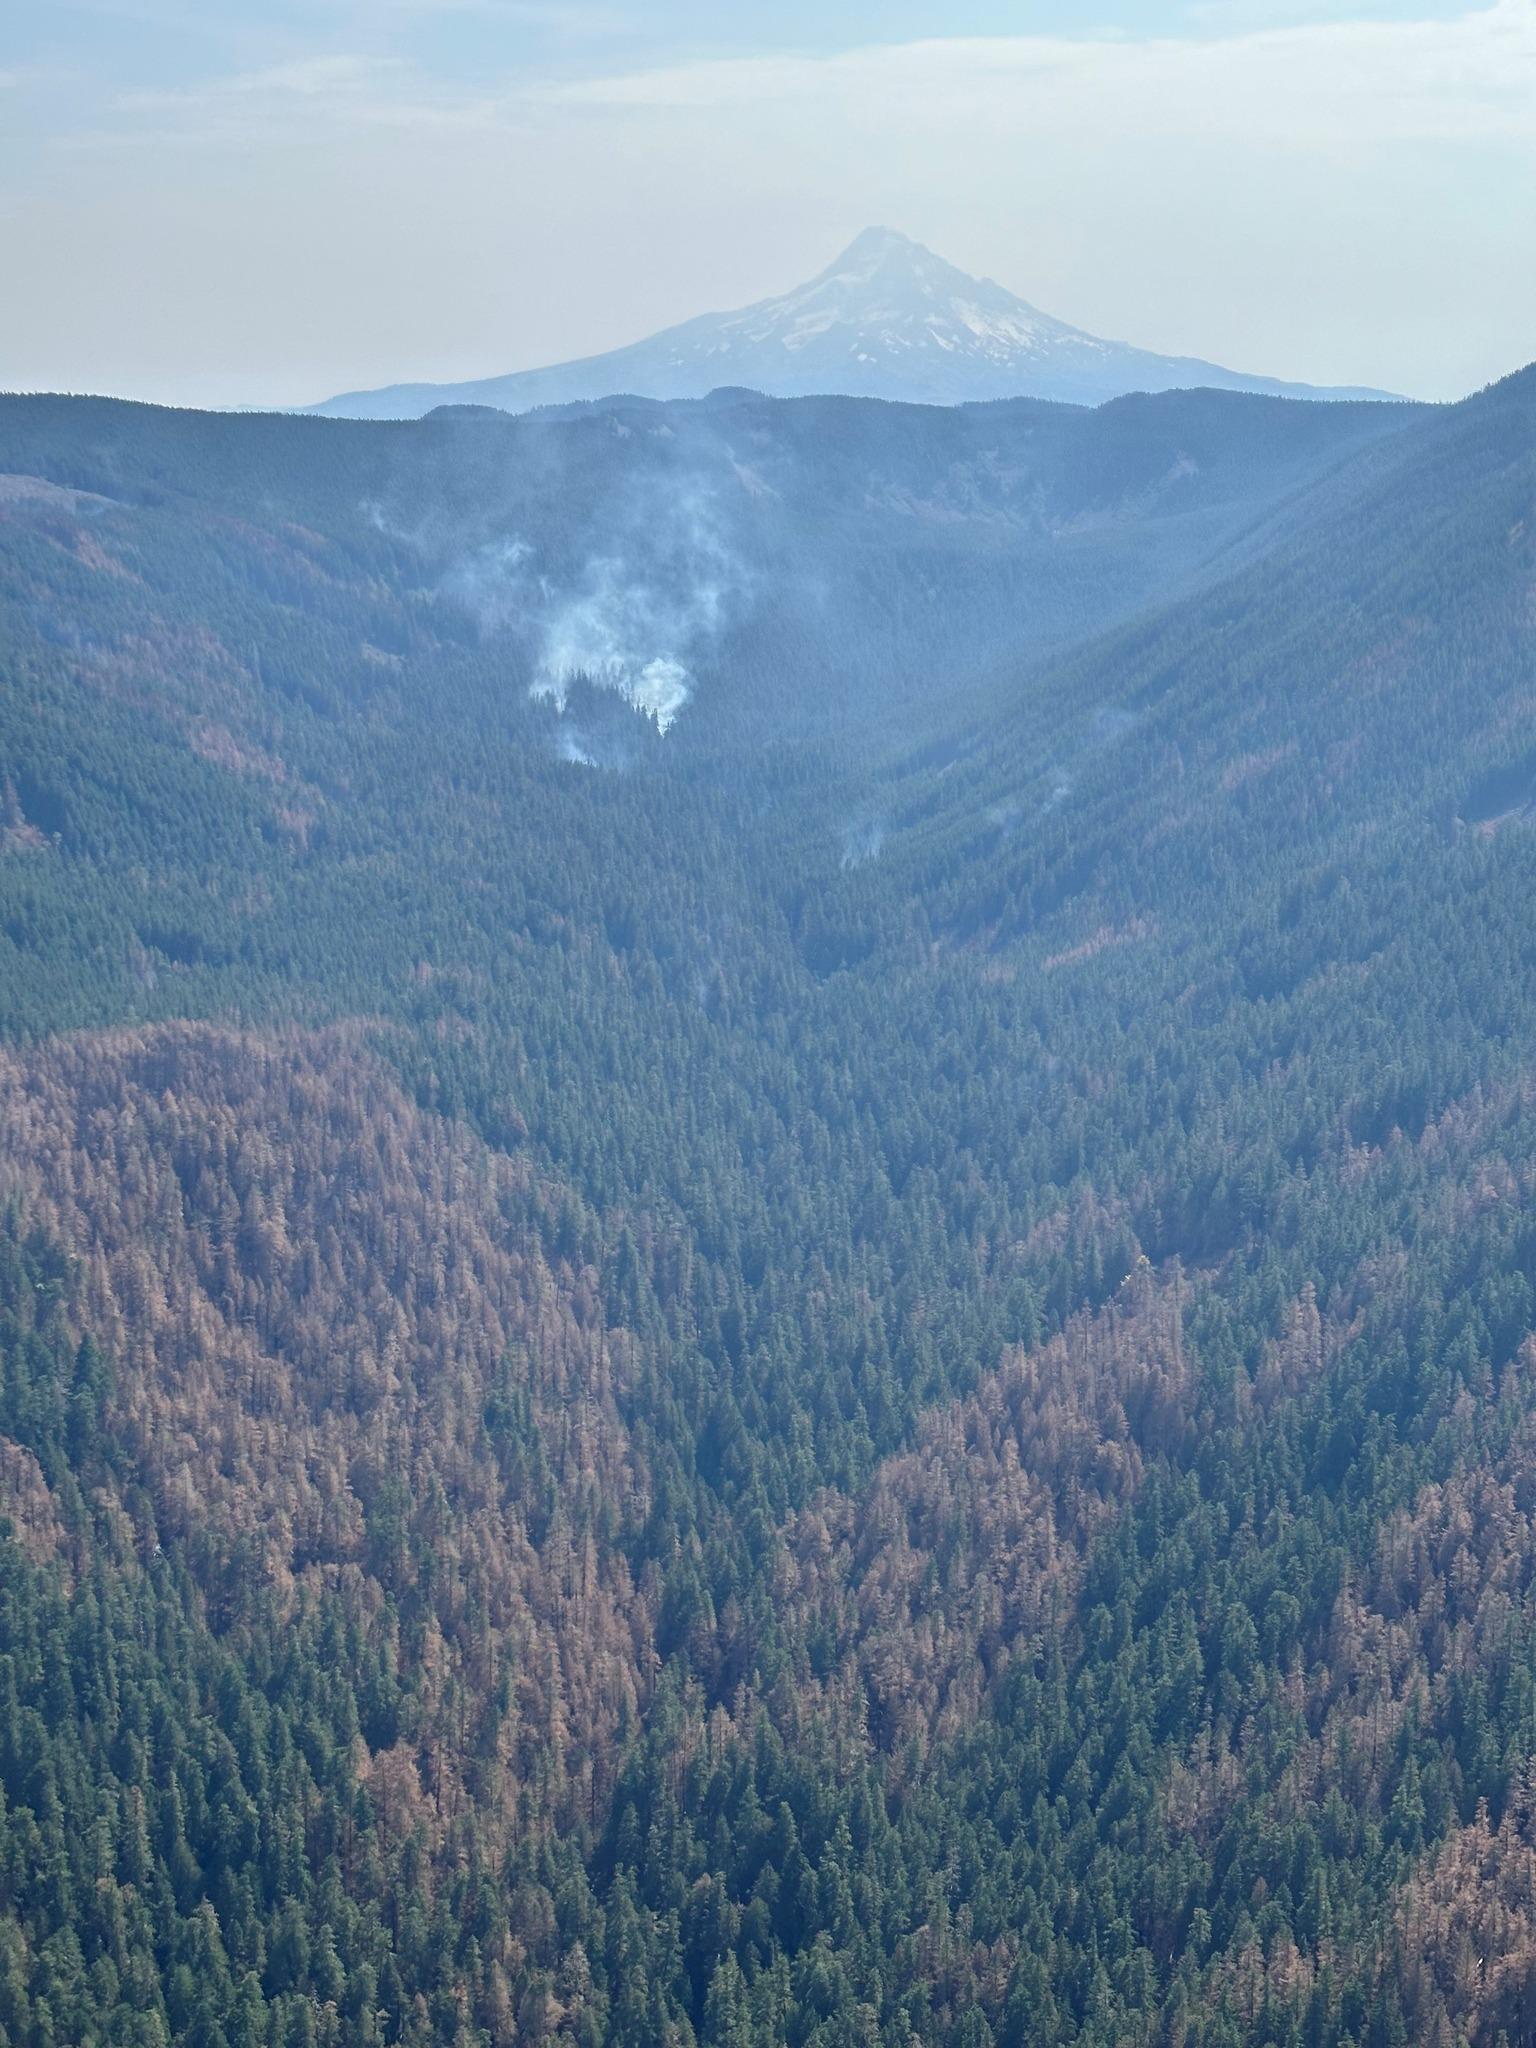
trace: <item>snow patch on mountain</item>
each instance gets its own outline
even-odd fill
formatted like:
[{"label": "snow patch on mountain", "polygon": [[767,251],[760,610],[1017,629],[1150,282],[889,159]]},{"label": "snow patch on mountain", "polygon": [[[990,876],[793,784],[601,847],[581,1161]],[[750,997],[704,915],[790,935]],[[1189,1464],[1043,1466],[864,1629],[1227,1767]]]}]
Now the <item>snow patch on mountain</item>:
[{"label": "snow patch on mountain", "polygon": [[1034,307],[992,280],[970,276],[891,228],[867,228],[829,267],[801,287],[737,311],[705,315],[611,353],[567,364],[452,386],[412,385],[344,395],[312,409],[339,417],[416,417],[442,404],[476,403],[513,411],[627,394],[661,399],[703,397],[723,380],[779,397],[834,393],[931,403],[952,403],[1020,396],[1093,404],[1130,392],[1209,386],[1309,397],[1381,397],[1379,392],[1325,390],[1237,373],[1198,359],[1167,357],[1093,336]]}]

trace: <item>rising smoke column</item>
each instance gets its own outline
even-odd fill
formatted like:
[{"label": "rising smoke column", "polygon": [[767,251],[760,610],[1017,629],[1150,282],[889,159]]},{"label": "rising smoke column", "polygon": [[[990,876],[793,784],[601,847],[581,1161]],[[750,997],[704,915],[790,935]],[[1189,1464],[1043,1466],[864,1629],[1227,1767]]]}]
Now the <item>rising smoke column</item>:
[{"label": "rising smoke column", "polygon": [[458,557],[442,586],[475,613],[486,631],[512,629],[530,639],[535,659],[530,694],[563,710],[572,685],[582,679],[615,692],[666,734],[694,693],[696,663],[718,636],[730,608],[743,600],[750,578],[726,531],[712,487],[698,478],[667,473],[631,476],[617,497],[604,499],[572,567],[557,566],[525,534],[503,534]]}]

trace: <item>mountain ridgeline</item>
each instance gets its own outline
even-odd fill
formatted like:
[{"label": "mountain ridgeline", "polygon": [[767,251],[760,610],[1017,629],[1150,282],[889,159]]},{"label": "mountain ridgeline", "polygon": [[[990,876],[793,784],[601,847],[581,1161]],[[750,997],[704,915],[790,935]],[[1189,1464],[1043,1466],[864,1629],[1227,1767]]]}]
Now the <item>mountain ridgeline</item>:
[{"label": "mountain ridgeline", "polygon": [[0,2042],[228,2048],[558,2042],[668,2048],[1471,2043],[1529,2039],[1536,2005],[1536,942],[1536,370],[1447,409],[1174,390],[1083,409],[1029,400],[930,408],[851,397],[612,399],[523,417],[453,406],[412,422],[204,415],[64,397],[0,399]]},{"label": "mountain ridgeline", "polygon": [[1381,391],[1316,387],[1236,372],[1196,358],[1172,357],[1089,334],[1037,309],[991,279],[971,277],[893,229],[869,228],[816,277],[784,294],[729,313],[702,315],[630,345],[577,361],[452,384],[406,383],[336,396],[309,409],[332,417],[414,419],[445,403],[478,404],[511,412],[603,399],[616,392],[658,399],[699,398],[723,382],[777,396],[846,394],[928,404],[972,402],[1019,396],[1090,405],[1127,393],[1210,387],[1325,400],[1383,398]]}]

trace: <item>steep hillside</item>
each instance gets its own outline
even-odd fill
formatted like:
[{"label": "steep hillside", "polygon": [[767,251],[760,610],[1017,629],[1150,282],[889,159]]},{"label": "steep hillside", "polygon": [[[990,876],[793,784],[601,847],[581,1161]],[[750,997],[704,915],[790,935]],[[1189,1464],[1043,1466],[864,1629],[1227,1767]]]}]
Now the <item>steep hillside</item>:
[{"label": "steep hillside", "polygon": [[[100,1422],[138,1479],[139,1532],[183,1553],[222,1623],[238,1630],[251,1612],[299,1614],[342,1594],[376,1615],[390,1602],[437,1662],[427,1719],[471,1667],[480,1693],[505,1669],[524,1676],[503,1744],[546,1749],[553,1774],[539,1788],[566,1815],[590,1803],[590,1786],[564,1784],[573,1757],[578,1779],[646,1689],[652,1626],[612,1540],[625,1522],[645,1522],[648,1480],[632,1466],[616,1402],[630,1373],[625,1335],[605,1329],[589,1271],[549,1253],[571,1198],[413,1106],[353,1034],[269,1039],[188,1027],[56,1042],[0,1072],[5,1202],[22,1211],[68,1265],[72,1331],[117,1363]],[[608,1533],[577,1586],[571,1542],[594,1522]],[[451,1499],[452,1544],[435,1571],[425,1562]],[[440,1769],[453,1768],[439,1727]]]},{"label": "steep hillside", "polygon": [[[1536,832],[1536,386],[1529,372],[1444,412],[1177,394],[1077,412],[746,400],[394,426],[190,416],[51,399],[2,406],[0,832],[0,2027],[11,2042],[808,2043],[1329,2043],[1519,2039],[1533,1990],[1531,1398],[1536,1361]],[[691,695],[664,721],[590,659],[550,703],[555,625],[608,563],[656,568],[645,623],[692,591]],[[740,614],[698,597],[721,533],[752,570]],[[622,633],[651,662],[684,642]]]},{"label": "steep hillside", "polygon": [[[1002,669],[992,682],[985,727],[937,808],[922,758],[892,776],[887,803],[894,823],[905,800],[941,835],[941,889],[959,896],[935,915],[966,922],[967,867],[1009,901],[1004,924],[1027,928],[1049,869],[1083,874],[1081,913],[1098,925],[1194,903],[1197,888],[1237,884],[1252,910],[1269,877],[1291,889],[1300,877],[1285,856],[1301,847],[1354,868],[1429,860],[1437,868],[1465,851],[1461,841],[1522,827],[1535,789],[1536,375],[1529,370],[1377,447],[1276,517],[1230,553],[1237,571],[1190,598],[1091,643],[1045,675]],[[1040,821],[1014,848],[977,831],[977,824],[1032,799]]]},{"label": "steep hillside", "polygon": [[[949,728],[948,699],[991,660],[1055,648],[1195,583],[1243,536],[1358,451],[1423,416],[1410,407],[1308,407],[1210,394],[1177,395],[1091,414],[1025,404],[943,412],[835,400],[786,405],[743,397],[701,406],[615,408],[529,422],[472,414],[399,427],[182,414],[97,402],[17,399],[0,404],[0,455],[13,658],[97,677],[108,701],[130,694],[162,720],[233,734],[252,772],[281,787],[271,716],[280,705],[294,743],[321,760],[350,716],[400,724],[462,690],[466,716],[497,719],[529,745],[576,755],[643,749],[644,736],[610,704],[598,734],[557,711],[587,681],[702,746],[855,729],[869,746],[895,710]],[[284,808],[313,815],[312,788]]]}]

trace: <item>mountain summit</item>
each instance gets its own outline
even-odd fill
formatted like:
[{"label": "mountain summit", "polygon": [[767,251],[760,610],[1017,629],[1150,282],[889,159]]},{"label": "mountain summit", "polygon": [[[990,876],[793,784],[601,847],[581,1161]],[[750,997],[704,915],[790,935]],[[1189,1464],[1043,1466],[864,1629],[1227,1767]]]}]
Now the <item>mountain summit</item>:
[{"label": "mountain summit", "polygon": [[620,349],[566,364],[456,384],[405,384],[337,396],[311,409],[335,417],[414,418],[442,404],[478,403],[513,412],[622,394],[663,399],[697,397],[720,385],[747,386],[779,397],[831,393],[944,404],[1021,395],[1093,405],[1123,393],[1203,386],[1314,398],[1383,397],[1383,392],[1318,388],[1238,373],[1199,359],[1163,356],[1089,334],[1046,314],[989,279],[974,279],[894,229],[874,227],[864,230],[832,264],[801,287],[738,311],[701,316]]}]

